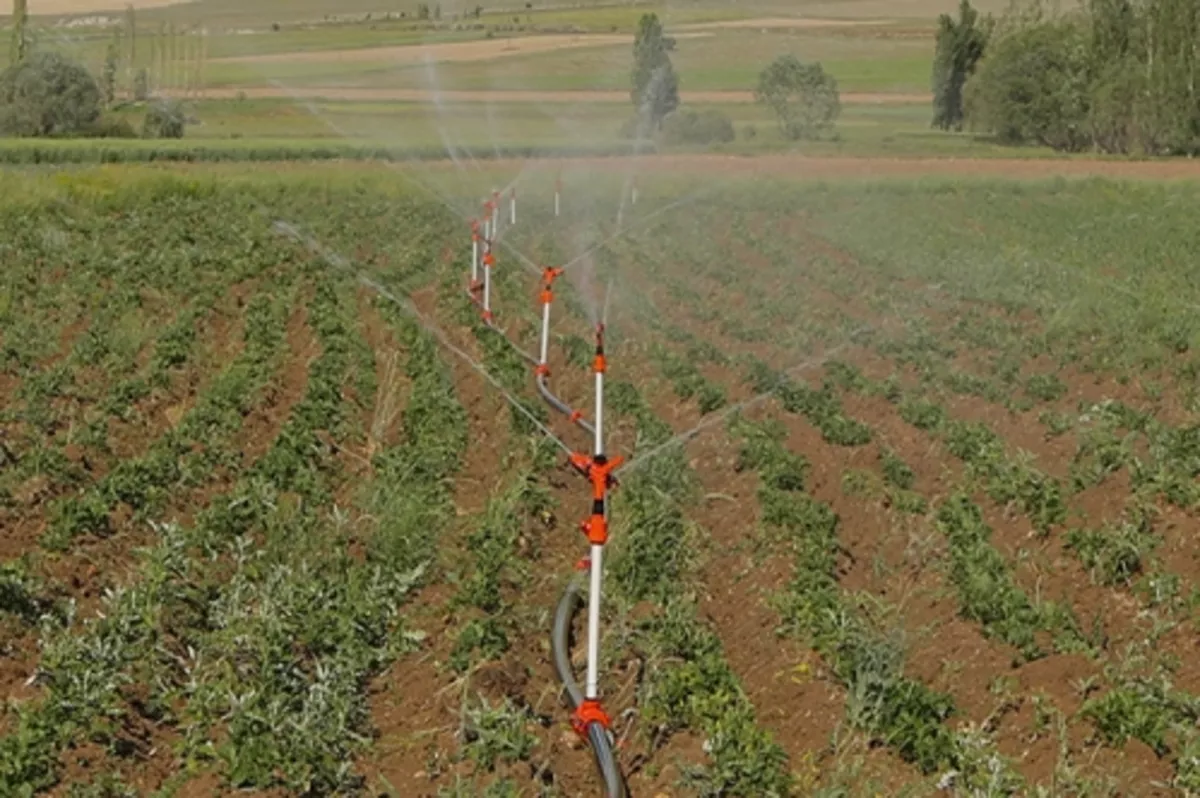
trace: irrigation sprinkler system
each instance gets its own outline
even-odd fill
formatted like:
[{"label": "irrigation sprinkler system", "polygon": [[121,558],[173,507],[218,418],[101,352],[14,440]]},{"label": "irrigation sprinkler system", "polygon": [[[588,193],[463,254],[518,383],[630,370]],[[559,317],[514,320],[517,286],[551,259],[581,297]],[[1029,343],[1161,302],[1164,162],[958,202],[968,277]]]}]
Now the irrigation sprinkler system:
[{"label": "irrigation sprinkler system", "polygon": [[[591,438],[590,453],[574,451],[568,455],[568,464],[591,484],[590,513],[580,526],[588,545],[587,555],[578,562],[578,572],[569,582],[557,605],[550,636],[555,667],[572,707],[571,723],[576,732],[590,743],[608,798],[625,798],[625,784],[616,761],[610,718],[603,708],[599,688],[600,632],[604,549],[608,541],[608,493],[617,486],[615,471],[624,463],[621,456],[608,457],[604,440],[604,379],[607,368],[604,340],[605,328],[602,321],[597,324],[592,368],[594,383],[594,415],[591,423],[550,389],[549,349],[551,308],[554,298],[553,284],[566,267],[544,267],[541,273],[542,284],[538,299],[542,311],[538,355],[525,352],[496,325],[492,305],[492,272],[496,264],[493,245],[497,242],[500,196],[498,191],[485,203],[484,236],[480,242],[478,221],[471,221],[472,261],[467,293],[479,308],[483,324],[500,335],[533,367],[534,381],[543,401]],[[587,672],[582,690],[577,682],[569,653],[571,622],[582,601],[580,591],[584,571],[588,578],[587,617]],[[554,207],[556,218],[561,211],[561,182],[555,181]],[[510,192],[510,226],[516,223],[516,188]],[[482,250],[483,282],[479,285],[479,254]]]}]

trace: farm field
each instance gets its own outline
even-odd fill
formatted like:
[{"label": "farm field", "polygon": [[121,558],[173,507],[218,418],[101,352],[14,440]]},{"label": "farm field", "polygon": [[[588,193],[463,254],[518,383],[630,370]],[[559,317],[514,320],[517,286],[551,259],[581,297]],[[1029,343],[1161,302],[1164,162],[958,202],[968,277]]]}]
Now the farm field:
[{"label": "farm field", "polygon": [[[541,404],[518,348],[536,350],[538,276],[521,264],[572,264],[558,283],[550,361],[553,386],[572,407],[591,407],[591,329],[606,321],[608,449],[627,458],[612,500],[613,534],[606,571],[601,686],[632,795],[1185,795],[1200,792],[1200,670],[1197,666],[1200,289],[1191,275],[1197,184],[1061,178],[1020,182],[945,171],[934,177],[821,170],[781,172],[776,161],[699,159],[647,169],[642,161],[130,166],[0,174],[0,595],[0,793],[84,796],[281,794],[433,796],[596,795],[590,752],[571,732],[549,652],[550,616],[586,545],[577,525],[590,508],[588,488],[539,424],[574,450],[589,440]],[[492,187],[516,186],[519,214],[497,255],[492,306],[505,337],[484,325],[463,290],[471,245],[466,221]],[[562,176],[563,215],[553,215],[553,184]],[[1031,161],[1008,176],[1043,173]]]}]

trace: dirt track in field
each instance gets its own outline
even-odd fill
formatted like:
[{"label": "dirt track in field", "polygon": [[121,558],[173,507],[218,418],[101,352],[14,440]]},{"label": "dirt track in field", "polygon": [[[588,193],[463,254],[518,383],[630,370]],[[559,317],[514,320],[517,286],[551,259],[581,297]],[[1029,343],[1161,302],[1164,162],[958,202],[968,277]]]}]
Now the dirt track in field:
[{"label": "dirt track in field", "polygon": [[[763,176],[822,179],[910,177],[982,177],[1024,179],[1105,177],[1114,179],[1189,180],[1200,179],[1200,160],[1160,160],[1146,161],[1073,158],[970,158],[811,156],[787,154],[757,156],[675,155],[644,156],[635,160],[638,171],[699,173],[732,176]],[[634,167],[635,159],[623,157],[598,158],[542,159],[536,163],[547,170],[564,166],[609,170]],[[530,164],[516,160],[495,160],[486,164],[499,170],[524,168]]]},{"label": "dirt track in field", "polygon": [[[253,86],[243,88],[225,87],[204,89],[205,99],[231,99],[241,96],[252,99],[317,99],[364,102],[423,102],[460,103],[533,103],[592,104],[598,103],[629,104],[629,93],[621,91],[450,90],[437,92],[422,89],[374,88],[339,86]],[[845,92],[840,95],[842,105],[898,105],[928,103],[932,95],[920,93]],[[748,91],[680,91],[682,101],[694,103],[753,103],[753,93]]]},{"label": "dirt track in field", "polygon": [[[633,44],[633,36],[620,34],[562,34],[487,39],[459,42],[450,42],[329,50],[300,51],[238,56],[214,59],[214,63],[339,63],[388,62],[398,64],[492,61],[501,58],[583,48]],[[700,38],[713,35],[709,32],[678,33],[675,38]]]},{"label": "dirt track in field", "polygon": [[32,0],[29,4],[29,14],[34,15],[61,15],[109,13],[122,13],[126,5],[131,5],[136,9],[158,8],[183,3],[189,0]]}]

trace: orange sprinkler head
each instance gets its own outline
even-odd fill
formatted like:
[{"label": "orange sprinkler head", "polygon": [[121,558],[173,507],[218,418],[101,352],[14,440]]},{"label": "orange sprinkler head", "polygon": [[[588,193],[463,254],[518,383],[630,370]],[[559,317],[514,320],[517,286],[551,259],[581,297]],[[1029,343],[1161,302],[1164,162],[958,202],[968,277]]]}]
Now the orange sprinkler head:
[{"label": "orange sprinkler head", "polygon": [[550,369],[548,364],[538,364],[535,368],[535,373],[537,376],[546,377],[550,376]]},{"label": "orange sprinkler head", "polygon": [[605,328],[603,324],[598,324],[596,331],[596,341],[595,356],[593,366],[593,371],[598,374],[603,374],[606,370],[606,360],[604,348],[604,332]]},{"label": "orange sprinkler head", "polygon": [[542,304],[550,304],[553,300],[553,293],[552,288],[554,280],[564,272],[562,268],[545,267],[543,270],[543,287],[539,299]]},{"label": "orange sprinkler head", "polygon": [[484,266],[490,268],[495,265],[495,258],[492,252],[490,250],[485,253],[482,260]]}]

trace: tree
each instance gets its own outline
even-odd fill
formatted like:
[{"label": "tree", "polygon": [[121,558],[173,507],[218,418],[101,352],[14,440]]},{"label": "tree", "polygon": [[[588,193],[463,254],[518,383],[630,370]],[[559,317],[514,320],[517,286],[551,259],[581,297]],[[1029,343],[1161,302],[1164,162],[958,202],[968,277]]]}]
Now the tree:
[{"label": "tree", "polygon": [[21,62],[0,73],[0,132],[23,136],[49,136],[85,133],[96,124],[101,112],[101,91],[92,75],[81,65],[56,52],[38,52],[29,55]]},{"label": "tree", "polygon": [[831,131],[840,112],[840,100],[836,80],[824,71],[820,63],[803,64],[793,55],[783,55],[775,59],[760,75],[755,94],[756,102],[770,107],[777,116],[781,132],[788,139],[814,138]]},{"label": "tree", "polygon": [[991,50],[968,87],[967,102],[969,116],[1003,141],[1010,143],[1034,143],[1071,151],[1083,149],[1091,143],[1088,127],[1091,87],[1089,82],[1086,34],[1081,23],[1074,19],[1059,19],[1022,30],[1000,39]]},{"label": "tree", "polygon": [[150,96],[150,80],[148,70],[144,67],[137,69],[134,77],[133,86],[133,99],[138,102],[144,102],[148,100]]},{"label": "tree", "polygon": [[126,81],[131,93],[135,92],[136,84],[137,34],[136,13],[132,5],[127,5],[125,17],[125,34],[127,43],[126,64]]},{"label": "tree", "polygon": [[947,13],[939,17],[932,77],[934,100],[933,126],[946,130],[961,130],[964,118],[963,97],[964,86],[983,56],[993,27],[993,21],[989,15],[980,23],[977,11],[971,7],[969,0],[961,0],[957,22]]},{"label": "tree", "polygon": [[631,77],[632,86],[631,99],[637,111],[642,126],[659,129],[664,118],[679,106],[678,79],[668,53],[674,41],[664,35],[662,25],[656,14],[651,13],[641,16],[634,44],[634,64]]},{"label": "tree", "polygon": [[28,23],[27,0],[14,0],[13,7],[13,38],[11,58],[14,65],[21,63],[28,54]]},{"label": "tree", "polygon": [[186,116],[182,104],[176,100],[165,99],[153,104],[148,110],[144,120],[143,129],[143,137],[148,138],[171,138],[176,139],[183,138],[185,130]]},{"label": "tree", "polygon": [[117,78],[119,72],[121,47],[120,36],[120,30],[118,27],[114,32],[107,49],[101,82],[104,105],[109,108],[116,102]]}]

